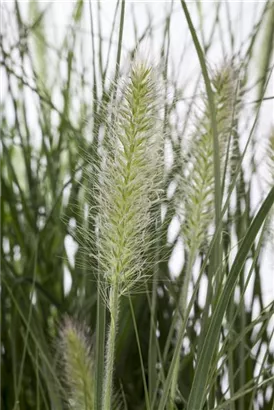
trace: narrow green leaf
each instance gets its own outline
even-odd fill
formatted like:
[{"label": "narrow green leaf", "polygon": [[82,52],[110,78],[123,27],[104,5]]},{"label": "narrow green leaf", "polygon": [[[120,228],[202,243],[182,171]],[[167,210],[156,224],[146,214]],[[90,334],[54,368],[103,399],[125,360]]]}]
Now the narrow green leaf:
[{"label": "narrow green leaf", "polygon": [[197,361],[197,365],[188,404],[187,410],[202,410],[204,404],[209,370],[211,361],[217,347],[221,327],[223,318],[230,299],[249,252],[258,233],[274,202],[274,187],[273,187],[261,207],[253,221],[243,241],[237,254],[226,283],[220,296],[214,312]]}]

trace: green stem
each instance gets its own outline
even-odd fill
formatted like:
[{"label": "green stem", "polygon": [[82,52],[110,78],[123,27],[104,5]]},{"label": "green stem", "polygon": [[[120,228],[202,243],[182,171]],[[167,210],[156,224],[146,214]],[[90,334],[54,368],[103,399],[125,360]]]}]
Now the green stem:
[{"label": "green stem", "polygon": [[[185,278],[180,297],[179,303],[179,307],[180,311],[178,312],[180,321],[179,328],[179,333],[180,335],[177,342],[178,344],[182,345],[183,337],[184,333],[183,330],[185,326],[187,318],[186,316],[187,304],[187,297],[189,286],[191,279],[191,274],[193,266],[195,259],[196,251],[196,247],[192,247],[190,250],[189,257],[186,270]],[[177,384],[178,380],[180,364],[180,357],[181,347],[177,353],[175,360],[175,365],[174,370],[172,374],[171,388],[170,393],[170,410],[174,410],[174,405],[175,401]]]},{"label": "green stem", "polygon": [[110,289],[109,300],[109,306],[111,317],[110,322],[110,326],[108,335],[106,356],[105,373],[104,383],[103,402],[103,410],[111,410],[111,404],[113,384],[113,371],[114,367],[115,347],[115,340],[118,326],[119,306],[119,283],[117,277]]},{"label": "green stem", "polygon": [[102,389],[103,385],[104,369],[104,359],[105,337],[105,330],[106,314],[106,310],[102,294],[105,284],[101,282],[98,276],[97,289],[97,311],[96,334],[96,354],[95,358],[96,368],[95,389],[94,402],[94,406],[96,410],[101,410]]},{"label": "green stem", "polygon": [[[149,392],[149,398],[151,402],[156,389],[157,373],[156,365],[157,361],[157,350],[156,346],[157,342],[156,330],[157,326],[157,292],[159,276],[160,245],[160,238],[158,233],[155,252],[155,259],[156,261],[153,274],[152,298],[151,303],[151,312],[149,344],[148,365]],[[156,223],[156,235],[159,231],[160,222],[160,208],[157,212]]]}]

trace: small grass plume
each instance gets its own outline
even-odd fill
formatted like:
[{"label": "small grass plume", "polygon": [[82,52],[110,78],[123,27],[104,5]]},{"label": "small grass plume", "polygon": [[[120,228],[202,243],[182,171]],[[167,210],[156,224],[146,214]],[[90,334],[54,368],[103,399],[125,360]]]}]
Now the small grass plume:
[{"label": "small grass plume", "polygon": [[[181,216],[183,220],[182,227],[182,232],[187,248],[195,247],[196,249],[206,244],[209,225],[214,221],[214,175],[213,140],[209,110],[208,101],[204,99],[202,113],[196,116],[194,124],[195,128],[191,135],[190,147],[188,157],[184,163],[177,197],[179,204],[183,204],[181,208]],[[221,171],[223,180],[224,169],[227,155],[230,159],[231,153],[231,148],[230,137],[232,133],[237,113],[234,113],[234,107],[236,96],[236,91],[235,70],[227,64],[212,73],[212,81],[216,110],[216,115],[218,131]]]},{"label": "small grass plume", "polygon": [[86,337],[84,329],[80,325],[75,323],[70,319],[66,317],[60,333],[59,346],[61,357],[61,361],[65,382],[68,389],[68,400],[69,408],[73,410],[94,410],[94,369],[91,348],[90,344]]},{"label": "small grass plume", "polygon": [[[188,254],[184,279],[180,295],[179,308],[183,317],[179,319],[179,334],[183,335],[182,329],[184,328],[187,319],[185,316],[187,308],[187,302],[188,290],[191,279],[192,269],[199,249],[203,249],[208,241],[209,229],[210,225],[214,223],[214,166],[213,143],[213,134],[212,130],[209,104],[207,99],[203,101],[204,106],[201,117],[196,118],[194,131],[191,138],[191,142],[188,157],[184,163],[176,198],[179,204],[181,210],[182,224],[182,234]],[[235,98],[236,87],[234,69],[228,65],[224,65],[212,75],[213,94],[215,102],[217,126],[219,143],[221,172],[223,177],[226,160],[230,160],[230,138],[232,131],[234,111],[233,109]],[[172,376],[171,399],[171,409],[173,409],[176,394],[176,389],[179,372],[179,365],[180,357],[178,353],[174,372]]]}]

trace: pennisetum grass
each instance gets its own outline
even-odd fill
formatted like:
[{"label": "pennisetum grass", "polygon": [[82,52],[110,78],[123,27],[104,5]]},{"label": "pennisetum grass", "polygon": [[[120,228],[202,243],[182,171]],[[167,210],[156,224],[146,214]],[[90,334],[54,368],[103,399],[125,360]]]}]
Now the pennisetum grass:
[{"label": "pennisetum grass", "polygon": [[157,125],[155,105],[157,98],[157,90],[154,73],[147,63],[136,61],[131,68],[128,80],[118,89],[121,93],[119,106],[115,106],[112,117],[114,121],[109,130],[107,144],[106,155],[99,171],[98,200],[98,262],[101,278],[106,284],[104,297],[110,313],[110,321],[107,339],[102,408],[106,410],[110,410],[112,401],[115,342],[119,318],[119,305],[120,297],[130,291],[136,283],[142,281],[142,277],[146,260],[145,254],[153,239],[149,234],[153,218],[152,208],[159,199],[160,187],[160,181],[159,174],[162,164],[160,149],[161,145],[160,135],[157,131]]},{"label": "pennisetum grass", "polygon": [[[52,35],[54,2],[45,5],[37,0],[28,5],[16,0],[1,5],[2,27],[0,62],[6,94],[1,105],[1,250],[1,409],[22,410],[117,410],[216,409],[246,410],[273,408],[273,302],[265,303],[264,287],[266,265],[261,256],[273,239],[265,220],[273,206],[273,130],[266,153],[271,179],[261,187],[270,187],[270,193],[257,212],[253,206],[257,168],[253,139],[261,144],[260,126],[269,120],[260,116],[273,100],[269,85],[273,77],[273,0],[254,5],[239,4],[239,15],[234,13],[235,4],[220,1],[211,5],[208,15],[206,2],[197,1],[189,7],[181,0],[182,14],[173,4],[155,17],[148,3],[143,9],[145,19],[139,24],[141,4],[118,0],[107,16],[111,30],[107,32],[104,3],[79,0],[73,3],[65,31],[58,28],[58,36]],[[79,322],[96,329],[92,349],[83,326],[66,318],[59,334],[57,356],[61,358],[61,378],[50,341],[57,338],[60,320],[66,314],[77,317]],[[170,280],[170,268],[174,266],[173,252],[180,241],[186,257],[182,274],[178,279]],[[135,53],[145,41],[162,65],[157,73]],[[191,49],[196,52],[200,65],[194,94],[189,94],[194,76],[185,69],[192,61]],[[160,77],[164,83],[164,124],[158,120]],[[125,79],[119,80],[123,68],[122,54],[129,49],[130,68]],[[211,63],[218,42],[218,62],[224,61],[219,70],[207,70]],[[163,204],[161,187],[168,194],[174,180],[177,188]],[[195,95],[203,76],[206,95],[200,99]],[[163,168],[163,154],[170,149],[173,159]],[[178,43],[177,20],[186,35]],[[166,244],[176,220],[176,239]],[[128,27],[133,28],[135,44],[126,36]],[[189,119],[193,119],[190,140],[186,140]],[[188,297],[192,276],[194,285],[189,302]],[[79,145],[83,146],[84,156],[79,161]],[[201,265],[198,277],[195,268]],[[241,77],[235,67],[241,67]]]}]

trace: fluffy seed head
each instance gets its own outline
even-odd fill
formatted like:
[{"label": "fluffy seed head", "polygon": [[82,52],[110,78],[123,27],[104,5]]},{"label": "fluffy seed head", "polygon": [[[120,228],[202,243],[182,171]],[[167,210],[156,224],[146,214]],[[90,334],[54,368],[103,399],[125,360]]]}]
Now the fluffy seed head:
[{"label": "fluffy seed head", "polygon": [[160,200],[163,163],[163,141],[157,118],[156,103],[159,110],[159,103],[154,72],[145,62],[135,62],[131,69],[128,80],[118,86],[118,95],[112,117],[113,122],[109,128],[105,151],[98,168],[99,176],[98,183],[96,187],[97,197],[97,216],[98,238],[96,254],[101,277],[110,285],[118,281],[121,293],[130,288],[140,279],[146,260],[146,252],[153,239],[149,234],[151,226],[154,222],[154,204]]},{"label": "fluffy seed head", "polygon": [[94,372],[93,363],[90,346],[85,335],[83,328],[73,322],[67,318],[60,332],[60,341],[59,346],[62,359],[61,361],[64,374],[64,379],[68,389],[68,401],[69,407],[73,410],[94,410]]},{"label": "fluffy seed head", "polygon": [[[202,114],[196,118],[194,131],[191,137],[190,148],[188,157],[186,161],[183,165],[182,177],[179,185],[179,193],[178,197],[180,201],[179,205],[183,221],[182,228],[184,238],[188,248],[193,246],[197,249],[205,244],[209,225],[214,219],[214,170],[213,147],[213,139],[210,115],[210,108],[206,99],[203,103],[204,108]],[[212,83],[215,101],[220,153],[221,170],[223,175],[225,159],[227,152],[230,148],[228,143],[233,125],[233,107],[236,89],[235,74],[232,68],[228,66],[224,66],[221,70],[217,71],[212,77]]]}]

